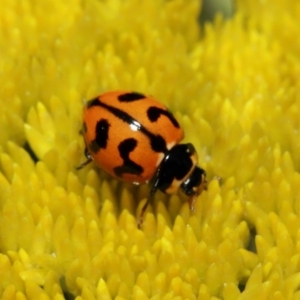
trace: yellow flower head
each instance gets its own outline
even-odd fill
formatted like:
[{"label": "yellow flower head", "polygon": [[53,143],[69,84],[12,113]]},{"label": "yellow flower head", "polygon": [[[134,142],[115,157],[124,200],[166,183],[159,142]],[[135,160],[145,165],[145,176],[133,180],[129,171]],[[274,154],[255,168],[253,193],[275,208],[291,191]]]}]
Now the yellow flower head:
[{"label": "yellow flower head", "polygon": [[[229,21],[217,16],[213,22],[200,27],[198,20],[201,4],[198,0],[140,1],[96,0],[70,1],[2,0],[0,14],[0,128],[0,293],[3,299],[241,299],[298,299],[300,279],[300,217],[300,154],[300,79],[300,4],[294,1],[247,0],[238,2],[234,16]],[[185,141],[193,143],[198,152],[199,164],[208,172],[209,188],[197,198],[194,212],[190,211],[186,197],[180,193],[170,197],[158,192],[146,213],[142,230],[137,229],[136,220],[149,192],[149,187],[124,184],[112,178],[92,164],[79,171],[74,170],[83,160],[84,143],[81,135],[82,111],[84,101],[106,91],[119,89],[132,90],[153,95],[170,108],[185,131]]]}]

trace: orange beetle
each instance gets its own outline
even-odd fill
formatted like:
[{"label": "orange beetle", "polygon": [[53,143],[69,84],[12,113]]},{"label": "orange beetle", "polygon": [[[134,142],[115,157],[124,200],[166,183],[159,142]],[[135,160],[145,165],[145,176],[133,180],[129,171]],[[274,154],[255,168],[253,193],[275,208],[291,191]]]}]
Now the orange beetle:
[{"label": "orange beetle", "polygon": [[127,91],[111,91],[103,94],[87,102],[83,112],[83,134],[86,146],[85,153],[87,160],[76,169],[82,168],[93,160],[99,166],[110,175],[122,181],[138,184],[151,182],[151,188],[149,196],[143,208],[138,221],[139,227],[142,223],[145,211],[149,203],[158,189],[168,194],[176,193],[180,187],[186,195],[190,196],[190,208],[192,209],[196,198],[206,186],[205,171],[198,166],[197,154],[192,144],[178,144],[184,137],[183,131],[171,112],[162,104],[150,96],[135,92]]}]

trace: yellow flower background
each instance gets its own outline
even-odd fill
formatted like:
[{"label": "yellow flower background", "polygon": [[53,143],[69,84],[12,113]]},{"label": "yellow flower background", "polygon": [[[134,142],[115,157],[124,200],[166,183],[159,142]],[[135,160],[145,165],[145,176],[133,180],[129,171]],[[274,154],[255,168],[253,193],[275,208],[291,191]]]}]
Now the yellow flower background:
[{"label": "yellow flower background", "polygon": [[[200,1],[168,0],[123,1],[115,0],[73,0],[67,1],[45,0],[2,0],[0,14],[0,291],[2,299],[226,299],[300,299],[300,79],[300,5],[297,1],[275,0],[250,0],[238,1],[234,18],[225,21],[218,16],[213,23],[200,28],[198,20],[201,5]],[[209,188],[200,195],[195,205],[195,212],[190,212],[186,197],[180,193],[169,197],[159,192],[146,214],[142,230],[137,229],[136,219],[149,191],[149,187],[123,184],[105,174],[93,164],[79,171],[74,170],[84,159],[84,145],[80,132],[83,101],[106,91],[117,89],[129,89],[153,95],[171,109],[185,130],[185,140],[194,143],[199,156],[199,164],[208,172]]]}]

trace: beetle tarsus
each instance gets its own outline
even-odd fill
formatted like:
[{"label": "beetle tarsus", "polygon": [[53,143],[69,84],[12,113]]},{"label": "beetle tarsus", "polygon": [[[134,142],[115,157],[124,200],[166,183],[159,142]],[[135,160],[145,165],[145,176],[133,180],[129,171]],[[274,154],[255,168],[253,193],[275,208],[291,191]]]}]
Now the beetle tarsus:
[{"label": "beetle tarsus", "polygon": [[138,220],[137,224],[139,229],[141,229],[142,224],[143,224],[144,219],[144,215],[147,208],[149,204],[150,200],[148,197],[147,200],[145,204],[143,206],[139,217]]}]

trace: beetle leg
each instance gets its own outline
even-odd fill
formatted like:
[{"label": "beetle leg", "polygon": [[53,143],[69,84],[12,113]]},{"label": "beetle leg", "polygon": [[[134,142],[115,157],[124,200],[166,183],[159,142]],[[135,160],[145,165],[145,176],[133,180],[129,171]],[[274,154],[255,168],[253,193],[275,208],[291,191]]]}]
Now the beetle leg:
[{"label": "beetle leg", "polygon": [[158,170],[155,177],[154,182],[152,186],[148,197],[146,202],[142,208],[140,215],[137,222],[138,227],[140,230],[143,223],[143,221],[144,215],[148,206],[150,202],[152,202],[154,196],[158,189],[158,185],[160,180],[158,175],[160,170],[158,168]]},{"label": "beetle leg", "polygon": [[87,165],[93,160],[91,155],[89,153],[86,147],[84,153],[85,155],[87,160],[80,164],[79,166],[75,167],[76,170],[80,170],[81,169]]},{"label": "beetle leg", "polygon": [[205,190],[207,190],[207,181],[204,175],[202,177],[202,181],[198,188],[197,192],[189,197],[189,207],[192,212],[194,211],[194,205],[198,196]]},{"label": "beetle leg", "polygon": [[138,227],[140,230],[143,223],[143,218],[146,210],[149,204],[150,200],[150,198],[148,197],[146,202],[142,208],[142,209],[137,222]]}]

